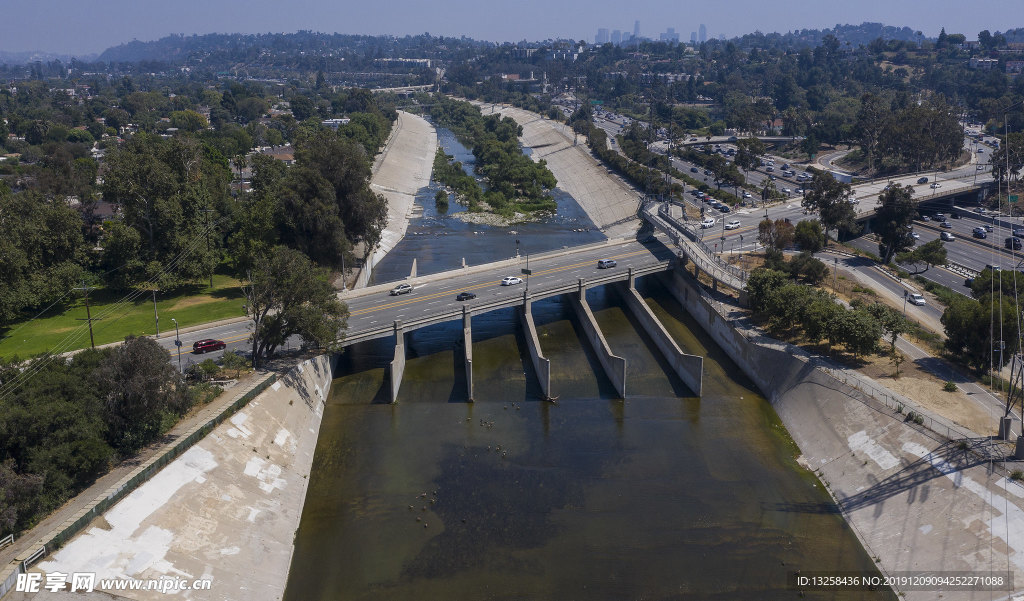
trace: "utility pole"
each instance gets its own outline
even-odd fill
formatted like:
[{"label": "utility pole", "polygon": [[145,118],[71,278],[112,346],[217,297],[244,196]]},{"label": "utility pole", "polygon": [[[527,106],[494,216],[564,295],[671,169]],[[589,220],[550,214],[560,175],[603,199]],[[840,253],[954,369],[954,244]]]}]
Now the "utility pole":
[{"label": "utility pole", "polygon": [[172,322],[175,324],[176,336],[175,344],[179,367],[179,372],[183,373],[181,362],[181,348],[182,344],[180,338],[180,334],[178,328],[178,324],[175,318],[172,318]]},{"label": "utility pole", "polygon": [[82,286],[74,289],[83,292],[85,304],[87,312],[87,316],[86,320],[88,321],[91,347],[94,351],[95,345],[92,325],[92,321],[88,295],[94,288],[88,286],[87,287],[83,279]]},{"label": "utility pole", "polygon": [[156,330],[156,338],[158,339],[160,334],[159,325],[159,319],[157,309],[156,294],[159,290],[155,288],[151,289],[153,300],[154,310],[154,314]]}]

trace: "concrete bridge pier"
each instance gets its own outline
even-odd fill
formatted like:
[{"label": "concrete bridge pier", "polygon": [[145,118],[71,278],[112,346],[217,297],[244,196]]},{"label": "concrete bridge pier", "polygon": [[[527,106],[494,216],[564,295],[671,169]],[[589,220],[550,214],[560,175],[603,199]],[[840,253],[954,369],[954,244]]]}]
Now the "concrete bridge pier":
[{"label": "concrete bridge pier", "polygon": [[684,353],[634,287],[634,279],[631,272],[628,283],[619,282],[616,286],[618,291],[622,296],[628,309],[655,344],[675,373],[697,396],[701,396],[702,390],[702,380],[703,358],[699,356]]},{"label": "concrete bridge pier", "polygon": [[538,381],[544,399],[551,399],[550,374],[550,360],[544,357],[542,351],[532,315],[532,301],[524,291],[524,300],[519,312],[520,322],[523,329],[531,361],[537,375]]},{"label": "concrete bridge pier", "polygon": [[472,343],[471,320],[472,314],[468,306],[463,305],[463,334],[464,362],[467,391],[467,400],[471,402],[474,400],[473,373],[472,366]]},{"label": "concrete bridge pier", "polygon": [[626,362],[624,358],[616,356],[613,354],[594,317],[586,299],[586,287],[583,279],[578,279],[578,294],[568,294],[574,309],[583,329],[585,336],[597,355],[600,363],[606,374],[612,382],[620,398],[625,398],[626,370]]},{"label": "concrete bridge pier", "polygon": [[404,329],[400,320],[394,322],[394,328],[396,343],[393,362],[392,360],[389,370],[390,394],[390,399],[391,403],[396,402],[404,371],[406,361],[406,357],[404,335]]}]

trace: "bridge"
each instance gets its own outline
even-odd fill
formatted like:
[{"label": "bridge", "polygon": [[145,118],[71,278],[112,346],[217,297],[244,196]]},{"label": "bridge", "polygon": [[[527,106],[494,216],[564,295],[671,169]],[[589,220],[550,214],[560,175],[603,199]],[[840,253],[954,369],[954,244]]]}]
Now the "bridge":
[{"label": "bridge", "polygon": [[[702,357],[686,354],[680,349],[635,289],[635,278],[669,271],[680,262],[680,256],[665,246],[663,237],[649,236],[642,240],[633,239],[615,240],[557,251],[529,258],[530,269],[526,269],[527,259],[521,257],[419,277],[410,276],[411,293],[398,296],[388,295],[393,283],[340,294],[350,309],[349,328],[341,345],[346,346],[370,340],[393,337],[396,348],[387,375],[392,403],[396,400],[401,386],[406,359],[405,334],[430,325],[461,320],[463,328],[461,353],[466,375],[468,399],[473,401],[472,317],[494,311],[515,307],[531,361],[543,396],[548,399],[557,396],[551,388],[550,361],[544,355],[532,316],[532,302],[562,295],[568,298],[588,342],[620,398],[626,398],[626,361],[612,352],[587,302],[586,292],[590,287],[611,286],[623,298],[626,309],[642,327],[680,379],[699,397],[702,387]],[[499,286],[502,276],[519,275],[530,280],[515,286]],[[615,259],[619,265],[609,269],[597,269],[598,259]],[[454,300],[458,292],[477,293],[477,298],[462,302]]]}]

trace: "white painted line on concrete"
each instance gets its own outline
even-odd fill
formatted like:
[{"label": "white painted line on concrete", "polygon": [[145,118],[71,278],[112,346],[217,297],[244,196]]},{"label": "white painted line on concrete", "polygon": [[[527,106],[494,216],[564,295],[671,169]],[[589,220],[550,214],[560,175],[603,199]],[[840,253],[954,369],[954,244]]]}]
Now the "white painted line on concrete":
[{"label": "white painted line on concrete", "polygon": [[899,461],[894,455],[879,445],[875,440],[870,438],[864,430],[848,436],[848,445],[852,451],[859,451],[865,454],[870,458],[884,470],[888,470],[898,465]]}]

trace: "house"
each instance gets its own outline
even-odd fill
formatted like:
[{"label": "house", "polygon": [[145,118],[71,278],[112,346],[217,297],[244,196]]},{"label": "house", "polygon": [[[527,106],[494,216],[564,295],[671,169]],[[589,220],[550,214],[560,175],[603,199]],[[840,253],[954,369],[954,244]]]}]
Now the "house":
[{"label": "house", "polygon": [[998,68],[998,59],[973,57],[969,59],[969,68],[980,70],[991,70],[994,68]]}]

